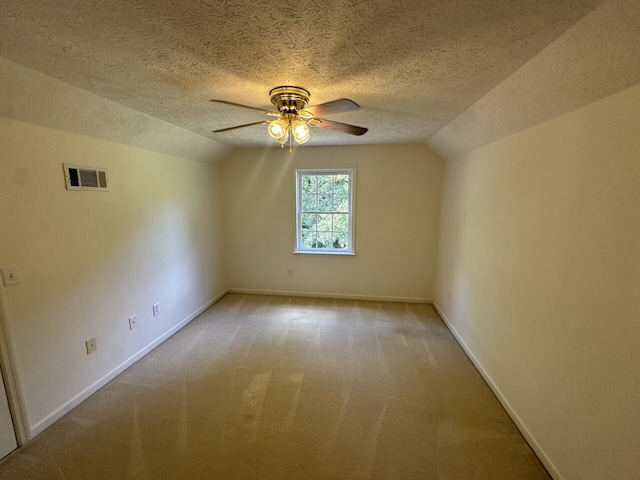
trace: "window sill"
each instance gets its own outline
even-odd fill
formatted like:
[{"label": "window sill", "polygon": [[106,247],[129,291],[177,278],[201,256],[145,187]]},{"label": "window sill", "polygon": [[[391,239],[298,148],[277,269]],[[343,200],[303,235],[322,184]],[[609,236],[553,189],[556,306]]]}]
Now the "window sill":
[{"label": "window sill", "polygon": [[294,250],[293,254],[325,255],[346,256],[356,256],[356,253],[351,251],[350,252],[330,251],[322,251],[302,250]]}]

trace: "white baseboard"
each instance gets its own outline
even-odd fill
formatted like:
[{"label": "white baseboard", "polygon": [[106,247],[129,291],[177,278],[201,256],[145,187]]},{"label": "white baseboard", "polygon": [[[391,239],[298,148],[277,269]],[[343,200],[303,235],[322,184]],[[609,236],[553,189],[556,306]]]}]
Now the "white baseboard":
[{"label": "white baseboard", "polygon": [[132,365],[189,323],[208,308],[228,293],[224,290],[155,340],[139,351],[81,392],[41,420],[29,428],[28,435],[28,440],[32,439],[100,389]]},{"label": "white baseboard", "polygon": [[436,301],[433,305],[453,335],[464,351],[507,412],[542,463],[554,480],[564,480],[564,478],[560,473],[544,450],[538,442],[488,373],[446,316]]},{"label": "white baseboard", "polygon": [[272,290],[246,289],[240,288],[229,288],[227,292],[232,293],[281,296],[309,297],[314,298],[324,298],[354,300],[373,301],[396,302],[411,303],[432,304],[432,300],[427,298],[409,297],[381,296],[350,294],[327,293],[309,292],[288,291]]}]

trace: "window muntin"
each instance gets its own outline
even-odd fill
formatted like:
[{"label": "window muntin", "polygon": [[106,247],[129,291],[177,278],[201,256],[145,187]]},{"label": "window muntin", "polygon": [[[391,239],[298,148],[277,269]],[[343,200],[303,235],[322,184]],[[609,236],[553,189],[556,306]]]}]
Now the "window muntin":
[{"label": "window muntin", "polygon": [[330,170],[297,170],[297,199],[296,203],[297,219],[297,239],[296,252],[315,253],[353,254],[353,207],[354,175],[353,169]]}]

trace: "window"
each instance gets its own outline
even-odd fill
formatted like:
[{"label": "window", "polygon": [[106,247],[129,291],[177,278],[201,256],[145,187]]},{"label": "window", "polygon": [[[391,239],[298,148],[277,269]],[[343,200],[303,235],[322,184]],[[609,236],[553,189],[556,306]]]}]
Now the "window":
[{"label": "window", "polygon": [[355,173],[353,169],[342,169],[338,170],[296,170],[296,191],[297,235],[296,252],[307,253],[354,254],[353,237],[353,198]]}]

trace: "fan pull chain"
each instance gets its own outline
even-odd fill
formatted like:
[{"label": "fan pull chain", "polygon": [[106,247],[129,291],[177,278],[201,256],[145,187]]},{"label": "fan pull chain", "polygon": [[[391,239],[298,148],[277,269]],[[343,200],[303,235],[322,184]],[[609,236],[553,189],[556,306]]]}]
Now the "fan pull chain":
[{"label": "fan pull chain", "polygon": [[289,143],[290,145],[289,150],[289,154],[292,154],[292,131],[290,126],[288,130],[289,134]]}]

